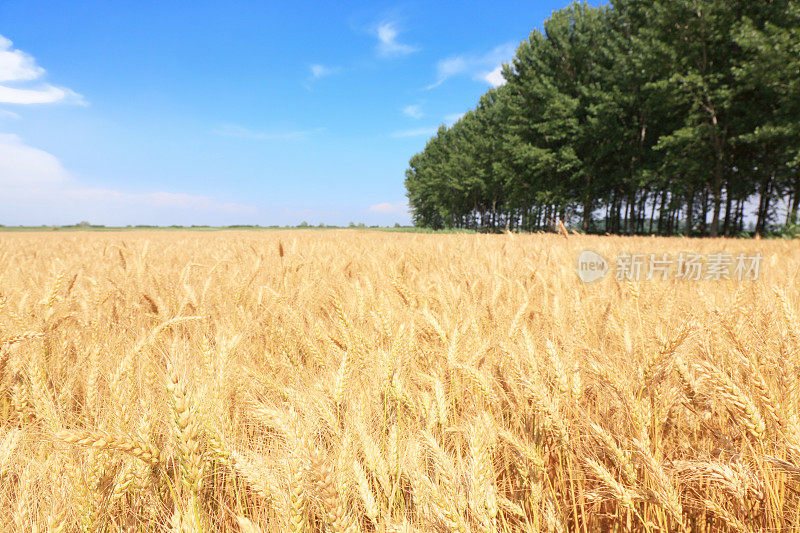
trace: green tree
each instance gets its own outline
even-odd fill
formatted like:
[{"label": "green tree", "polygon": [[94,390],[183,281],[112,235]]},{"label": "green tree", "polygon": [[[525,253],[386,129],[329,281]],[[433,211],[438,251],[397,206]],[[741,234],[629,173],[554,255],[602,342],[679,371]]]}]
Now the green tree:
[{"label": "green tree", "polygon": [[[763,234],[774,219],[779,199],[787,199],[787,223],[797,223],[800,200],[800,98],[800,45],[798,0],[747,2],[743,0],[614,0],[611,6],[593,7],[576,2],[556,12],[519,47],[512,62],[502,69],[506,84],[483,95],[476,106],[450,128],[442,126],[422,151],[411,159],[405,180],[415,225],[434,227],[470,227],[490,231],[541,228],[558,218],[579,223],[585,231],[670,234],[681,231],[703,235],[738,234],[744,227],[745,207],[755,198],[758,202],[756,231]],[[594,215],[603,210],[602,229]]]}]

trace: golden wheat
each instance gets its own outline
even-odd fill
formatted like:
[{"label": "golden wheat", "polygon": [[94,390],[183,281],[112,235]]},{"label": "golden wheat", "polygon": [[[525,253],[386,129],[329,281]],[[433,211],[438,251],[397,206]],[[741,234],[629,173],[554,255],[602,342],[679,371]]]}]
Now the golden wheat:
[{"label": "golden wheat", "polygon": [[[798,283],[800,248],[791,241],[588,237],[576,235],[420,235],[343,231],[271,232],[0,233],[0,531],[240,531],[244,532],[537,531],[792,531],[800,521],[800,339]],[[759,280],[617,282],[613,274],[591,285],[580,282],[575,271],[576,256],[586,248],[612,259],[621,252],[763,254]]]}]

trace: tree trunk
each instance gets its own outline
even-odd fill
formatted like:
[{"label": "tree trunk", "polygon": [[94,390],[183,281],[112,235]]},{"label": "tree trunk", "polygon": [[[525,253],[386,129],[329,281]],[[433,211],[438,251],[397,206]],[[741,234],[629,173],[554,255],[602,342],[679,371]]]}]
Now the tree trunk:
[{"label": "tree trunk", "polygon": [[653,228],[654,217],[657,203],[659,199],[660,194],[657,189],[655,196],[653,199],[650,218],[648,232],[650,234],[652,234]]},{"label": "tree trunk", "polygon": [[730,221],[732,205],[732,200],[729,188],[730,187],[726,187],[726,204],[724,224],[724,236],[729,237],[730,235],[731,221]]},{"label": "tree trunk", "polygon": [[650,189],[646,190],[639,210],[640,214],[640,227],[639,229],[640,233],[645,233],[645,225],[647,221],[647,212],[646,214],[647,203],[650,197]]},{"label": "tree trunk", "polygon": [[591,225],[591,208],[592,204],[590,196],[586,194],[583,205],[583,213],[582,228],[585,233],[588,233]]},{"label": "tree trunk", "polygon": [[760,200],[756,226],[756,234],[762,236],[766,230],[766,226],[769,210],[769,202],[771,193],[772,179],[770,174],[770,177],[765,178],[762,182],[760,189]]},{"label": "tree trunk", "polygon": [[757,218],[755,228],[755,232],[757,235],[761,235],[762,220],[764,219],[764,214],[765,210],[764,206],[765,202],[767,184],[765,178],[761,183],[759,189],[759,204],[757,212]]},{"label": "tree trunk", "polygon": [[706,186],[703,190],[702,201],[702,208],[701,233],[702,236],[706,236],[708,207],[708,189]]},{"label": "tree trunk", "polygon": [[713,194],[713,208],[712,219],[710,229],[710,237],[717,237],[719,234],[719,223],[721,204],[721,178],[722,168],[721,161],[718,161],[716,165],[715,172]]},{"label": "tree trunk", "polygon": [[789,223],[792,225],[797,225],[798,221],[798,210],[800,207],[800,174],[795,179],[795,186],[791,203],[790,212],[790,216]]},{"label": "tree trunk", "polygon": [[745,199],[740,199],[738,203],[737,226],[737,233],[740,233],[744,231],[744,211]]}]

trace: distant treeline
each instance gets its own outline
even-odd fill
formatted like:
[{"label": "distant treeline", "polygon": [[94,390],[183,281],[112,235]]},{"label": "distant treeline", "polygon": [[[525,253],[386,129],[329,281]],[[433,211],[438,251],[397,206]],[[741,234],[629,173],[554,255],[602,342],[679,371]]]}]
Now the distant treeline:
[{"label": "distant treeline", "polygon": [[487,231],[542,229],[559,219],[590,232],[728,235],[741,233],[751,212],[758,234],[778,225],[796,226],[800,185],[800,0],[613,0],[610,5],[596,8],[577,2],[555,13],[519,47],[512,62],[504,67],[505,84],[482,95],[478,105],[450,127],[441,126],[422,152],[412,157],[406,175],[407,192],[415,225],[433,228],[469,228]]}]

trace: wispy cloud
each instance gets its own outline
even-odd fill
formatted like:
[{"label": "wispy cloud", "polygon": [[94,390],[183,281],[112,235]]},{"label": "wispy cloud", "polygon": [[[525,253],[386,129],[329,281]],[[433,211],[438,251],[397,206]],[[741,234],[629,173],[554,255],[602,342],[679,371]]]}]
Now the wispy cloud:
[{"label": "wispy cloud", "polygon": [[311,80],[315,80],[320,79],[336,73],[340,70],[338,67],[330,67],[320,64],[313,64],[309,66]]},{"label": "wispy cloud", "polygon": [[420,105],[415,104],[413,105],[409,105],[403,108],[403,113],[407,116],[416,119],[422,118],[424,115]]},{"label": "wispy cloud", "polygon": [[35,59],[28,54],[20,50],[12,49],[13,42],[0,34],[0,82],[34,80],[44,75],[44,69],[36,65]]},{"label": "wispy cloud", "polygon": [[[20,50],[14,49],[12,41],[0,34],[0,103],[21,105],[32,104],[44,104],[60,102],[85,105],[83,97],[70,89],[40,82],[33,84],[45,75],[45,70],[36,64],[35,58]],[[10,87],[6,83],[23,84],[23,87]]]},{"label": "wispy cloud", "polygon": [[431,89],[440,85],[449,78],[467,71],[469,67],[467,60],[462,55],[440,60],[437,64],[437,81],[427,87],[427,89]]},{"label": "wispy cloud", "polygon": [[108,189],[68,189],[63,192],[65,197],[74,200],[83,200],[91,202],[112,202],[126,204],[143,204],[152,207],[172,208],[200,212],[213,212],[231,214],[252,215],[258,210],[253,206],[232,202],[220,201],[209,196],[159,191],[142,193],[134,193]]},{"label": "wispy cloud", "polygon": [[69,89],[54,86],[47,84],[34,89],[22,89],[9,87],[0,85],[0,103],[13,104],[45,104],[61,102],[82,105],[86,105],[82,97]]},{"label": "wispy cloud", "polygon": [[15,189],[37,187],[51,187],[65,183],[68,179],[68,175],[57,158],[45,151],[25,145],[19,136],[12,134],[0,133],[0,187]]},{"label": "wispy cloud", "polygon": [[4,110],[0,109],[0,119],[19,119],[20,115],[16,113],[6,110]]},{"label": "wispy cloud", "polygon": [[[43,150],[29,146],[17,135],[0,132],[0,211],[7,213],[28,209],[24,215],[27,219],[34,211],[40,215],[51,212],[63,216],[85,217],[99,209],[114,213],[115,209],[133,215],[144,209],[159,209],[164,212],[188,215],[195,213],[214,213],[224,215],[254,215],[257,211],[254,206],[220,200],[209,196],[167,191],[133,192],[110,189],[85,187],[65,169],[57,157]],[[52,220],[41,220],[35,223],[52,223]]]},{"label": "wispy cloud", "polygon": [[512,60],[517,46],[513,43],[504,43],[487,52],[475,54],[464,54],[450,57],[440,60],[436,67],[436,81],[425,88],[430,89],[437,87],[452,77],[463,75],[469,76],[474,80],[486,82],[495,87],[505,82],[502,76],[502,63]]},{"label": "wispy cloud", "polygon": [[372,205],[369,207],[369,211],[384,214],[408,214],[408,203],[405,199],[394,203],[384,202]]},{"label": "wispy cloud", "polygon": [[504,84],[506,80],[503,76],[502,71],[502,65],[498,65],[495,69],[484,75],[484,79],[493,87],[498,87]]},{"label": "wispy cloud", "polygon": [[377,25],[375,32],[378,42],[376,50],[380,57],[388,58],[406,55],[419,51],[418,47],[402,43],[398,41],[399,31],[395,22],[390,21],[386,21]]},{"label": "wispy cloud", "polygon": [[[391,137],[398,138],[421,137],[425,136],[430,137],[436,134],[440,126],[431,126],[429,127],[424,127],[401,130],[395,131],[391,133]],[[443,123],[448,127],[452,125],[464,116],[464,113],[457,113],[444,116]]]},{"label": "wispy cloud", "polygon": [[465,114],[466,113],[454,113],[456,114],[451,114],[447,115],[444,117],[445,123],[446,125],[450,126],[462,118]]},{"label": "wispy cloud", "polygon": [[421,136],[431,136],[437,133],[438,127],[426,127],[424,128],[420,128],[405,130],[396,131],[391,134],[392,137],[397,138],[403,138]]},{"label": "wispy cloud", "polygon": [[243,139],[258,140],[302,140],[326,130],[322,127],[308,130],[297,130],[277,131],[269,132],[252,130],[238,125],[227,124],[221,126],[214,131],[218,135]]}]

